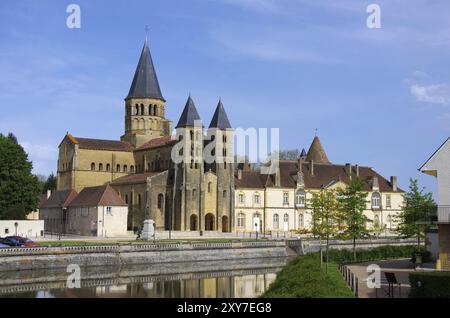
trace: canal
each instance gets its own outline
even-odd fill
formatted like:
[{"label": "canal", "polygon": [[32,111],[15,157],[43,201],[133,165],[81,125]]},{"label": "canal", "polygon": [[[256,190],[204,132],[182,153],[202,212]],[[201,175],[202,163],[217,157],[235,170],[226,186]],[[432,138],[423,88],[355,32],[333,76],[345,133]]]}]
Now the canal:
[{"label": "canal", "polygon": [[165,264],[148,266],[142,265],[123,268],[95,267],[85,267],[80,270],[81,277],[80,288],[68,288],[67,279],[70,274],[62,270],[0,272],[0,297],[43,298],[92,298],[96,297],[105,298],[111,297],[119,298],[254,298],[263,294],[275,279],[277,274],[287,262],[287,258],[267,259],[230,261],[218,261]]}]

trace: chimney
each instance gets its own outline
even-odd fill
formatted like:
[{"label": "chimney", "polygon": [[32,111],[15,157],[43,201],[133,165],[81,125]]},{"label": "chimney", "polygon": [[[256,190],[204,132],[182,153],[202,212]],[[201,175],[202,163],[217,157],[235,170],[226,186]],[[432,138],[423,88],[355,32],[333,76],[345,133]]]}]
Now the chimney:
[{"label": "chimney", "polygon": [[359,173],[359,165],[357,164],[355,166],[356,172],[356,176],[358,179],[360,174]]},{"label": "chimney", "polygon": [[238,168],[237,172],[237,176],[238,180],[241,180],[242,178],[242,169],[240,168]]},{"label": "chimney", "polygon": [[397,186],[397,176],[391,176],[390,179],[391,184],[393,189],[393,191],[397,191],[398,187]]},{"label": "chimney", "polygon": [[51,190],[49,189],[48,188],[46,196],[47,198],[48,199],[51,195]]},{"label": "chimney", "polygon": [[311,176],[315,175],[314,174],[314,161],[312,160],[310,160],[310,168]]},{"label": "chimney", "polygon": [[352,179],[352,167],[350,163],[346,163],[345,166],[345,170],[350,180]]}]

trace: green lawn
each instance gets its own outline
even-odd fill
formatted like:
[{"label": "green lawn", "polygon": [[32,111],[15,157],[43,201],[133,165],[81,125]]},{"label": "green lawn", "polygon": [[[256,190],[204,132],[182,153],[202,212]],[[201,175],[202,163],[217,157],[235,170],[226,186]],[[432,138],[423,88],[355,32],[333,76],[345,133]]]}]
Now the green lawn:
[{"label": "green lawn", "polygon": [[316,253],[300,256],[290,263],[278,273],[276,280],[271,284],[263,296],[269,298],[280,298],[284,297],[289,298],[353,298],[354,296],[352,292],[345,282],[340,272],[336,263],[330,263],[328,269],[328,273],[325,272],[325,268],[320,266],[320,256]]}]

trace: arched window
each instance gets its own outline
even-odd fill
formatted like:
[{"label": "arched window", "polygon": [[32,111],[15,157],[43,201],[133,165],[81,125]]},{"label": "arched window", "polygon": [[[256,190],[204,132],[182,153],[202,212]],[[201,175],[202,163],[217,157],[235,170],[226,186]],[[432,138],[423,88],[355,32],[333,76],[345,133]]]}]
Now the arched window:
[{"label": "arched window", "polygon": [[98,169],[99,171],[103,171],[103,164],[101,163],[99,163]]},{"label": "arched window", "polygon": [[302,190],[298,190],[296,193],[296,206],[299,207],[305,207],[306,197],[306,195],[304,191]]},{"label": "arched window", "polygon": [[238,216],[237,222],[237,226],[240,228],[245,228],[245,214],[243,213],[239,213]]},{"label": "arched window", "polygon": [[133,115],[138,115],[139,113],[139,106],[137,103],[135,106],[135,114]]},{"label": "arched window", "polygon": [[223,190],[223,197],[226,198],[227,196],[227,190]]},{"label": "arched window", "polygon": [[108,164],[110,163],[106,164],[106,171],[108,171],[109,173],[110,169],[110,164]]},{"label": "arched window", "polygon": [[371,201],[372,203],[372,208],[375,209],[379,209],[381,206],[381,196],[378,192],[374,192],[372,195]]},{"label": "arched window", "polygon": [[153,115],[156,116],[157,116],[157,105],[153,105]]},{"label": "arched window", "polygon": [[278,214],[274,214],[273,217],[273,229],[278,229],[279,227],[279,216]]},{"label": "arched window", "polygon": [[116,172],[120,172],[120,164],[117,164],[116,167]]},{"label": "arched window", "polygon": [[259,193],[255,193],[254,196],[254,203],[256,204],[260,204],[260,197]]},{"label": "arched window", "polygon": [[212,186],[211,182],[208,182],[208,187],[207,185],[208,189],[208,193],[212,193],[211,192],[212,188],[211,190]]},{"label": "arched window", "polygon": [[123,172],[126,173],[127,171],[127,165],[124,165],[123,168]]},{"label": "arched window", "polygon": [[283,223],[284,229],[286,232],[289,228],[289,215],[286,213],[285,213],[283,218],[283,222],[285,223]]},{"label": "arched window", "polygon": [[144,115],[144,106],[142,103],[140,106],[141,113],[140,111],[141,116],[142,115]]},{"label": "arched window", "polygon": [[193,141],[194,139],[194,133],[191,129],[190,134],[190,140]]},{"label": "arched window", "polygon": [[164,195],[161,193],[159,194],[158,195],[157,205],[158,209],[162,209],[164,200]]},{"label": "arched window", "polygon": [[193,189],[192,192],[192,198],[196,198],[196,189]]},{"label": "arched window", "polygon": [[[130,168],[130,173],[134,173],[135,171],[135,169],[133,165],[131,165]],[[125,170],[125,165],[124,168]]]},{"label": "arched window", "polygon": [[91,165],[91,171],[95,171],[95,163],[92,162]]}]

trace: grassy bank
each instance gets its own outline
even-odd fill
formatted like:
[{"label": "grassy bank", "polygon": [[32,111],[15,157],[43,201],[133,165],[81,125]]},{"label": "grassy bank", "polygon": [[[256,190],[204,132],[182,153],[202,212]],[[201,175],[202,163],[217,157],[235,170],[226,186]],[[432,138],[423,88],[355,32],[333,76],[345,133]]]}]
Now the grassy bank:
[{"label": "grassy bank", "polygon": [[283,270],[279,272],[275,281],[270,286],[263,296],[269,298],[279,298],[283,297],[296,298],[353,298],[354,296],[350,289],[346,284],[342,276],[339,271],[336,263],[329,263],[328,273],[325,272],[325,268],[320,266],[320,257],[316,252],[305,256],[300,256],[286,266]]}]

